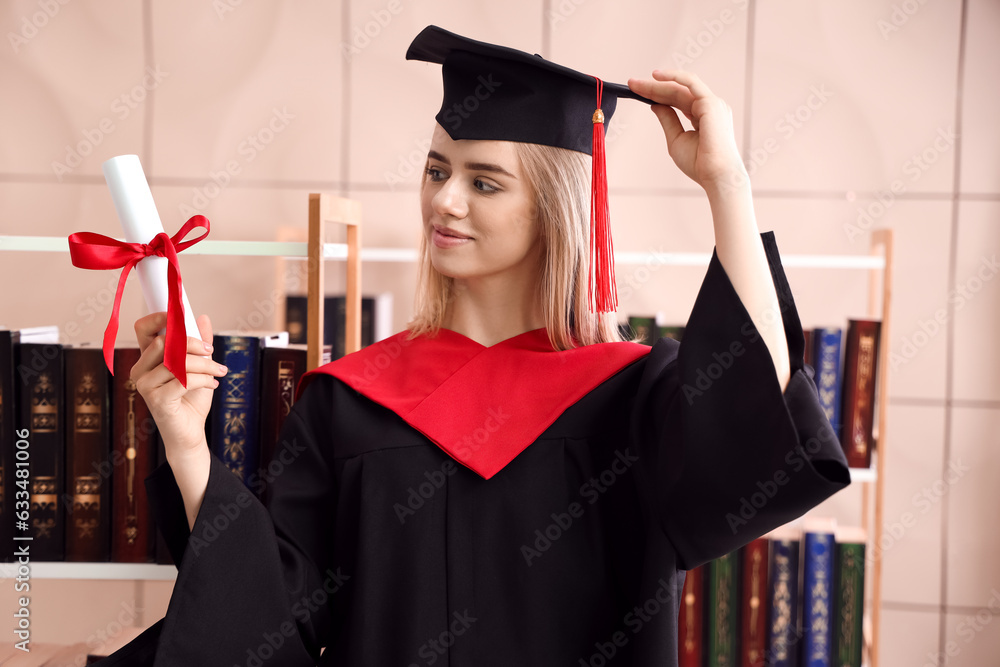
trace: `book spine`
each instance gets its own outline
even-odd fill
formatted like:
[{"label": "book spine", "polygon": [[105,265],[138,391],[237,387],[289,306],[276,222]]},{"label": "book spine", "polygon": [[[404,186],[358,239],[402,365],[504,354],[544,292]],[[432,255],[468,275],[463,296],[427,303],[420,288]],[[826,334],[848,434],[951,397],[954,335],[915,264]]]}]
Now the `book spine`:
[{"label": "book spine", "polygon": [[61,561],[65,559],[65,475],[63,377],[63,352],[61,344],[21,343],[16,348],[16,380],[19,408],[18,429],[27,429],[30,446],[30,528],[32,561]]},{"label": "book spine", "polygon": [[229,335],[216,335],[214,339],[213,359],[229,368],[227,374],[219,379],[220,384],[213,396],[211,436],[209,442],[211,450],[236,475],[249,487],[254,484],[259,469],[260,453],[260,431],[257,407],[259,393],[260,340],[253,336]]},{"label": "book spine", "polygon": [[658,329],[659,338],[668,337],[681,342],[685,326],[660,326]]},{"label": "book spine", "polygon": [[813,331],[808,329],[803,329],[804,344],[803,355],[803,359],[804,363],[810,365],[815,369],[813,350],[814,352]]},{"label": "book spine", "polygon": [[704,587],[704,566],[687,571],[683,588],[678,627],[679,637],[679,667],[702,667],[703,661],[703,629]]},{"label": "book spine", "polygon": [[787,540],[773,540],[771,544],[771,576],[772,582],[769,588],[769,625],[767,663],[772,667],[796,667],[798,643],[800,638],[799,623],[799,540]]},{"label": "book spine", "polygon": [[818,390],[819,401],[836,434],[840,434],[842,429],[840,412],[841,404],[840,396],[842,383],[841,368],[841,352],[842,330],[838,328],[817,328],[813,332],[814,356],[817,364],[816,371],[816,382]]},{"label": "book spine", "polygon": [[102,350],[98,348],[65,348],[66,466],[68,497],[66,501],[66,561],[98,562],[110,560],[111,520],[110,437],[109,374],[105,365]]},{"label": "book spine", "polygon": [[261,437],[260,478],[266,483],[273,477],[267,470],[275,454],[283,424],[293,405],[296,387],[305,371],[306,363],[306,350],[298,348],[277,348],[264,348],[262,353],[261,384]]},{"label": "book spine", "polygon": [[11,561],[14,549],[13,543],[15,515],[16,483],[16,444],[17,440],[15,422],[14,377],[15,370],[14,349],[18,341],[18,331],[0,330],[0,541],[3,545],[1,561]]},{"label": "book spine", "polygon": [[156,454],[156,430],[153,418],[130,376],[130,370],[140,357],[139,348],[125,348],[115,350],[114,369],[115,373],[112,383],[112,489],[113,518],[112,523],[112,560],[119,562],[150,562],[154,560],[155,528],[152,522],[145,490],[144,479],[155,470]]},{"label": "book spine", "polygon": [[289,334],[289,342],[293,344],[303,344],[307,342],[307,297],[299,295],[287,295],[285,301],[285,328]]},{"label": "book spine", "polygon": [[845,380],[843,400],[844,425],[840,440],[850,467],[870,468],[873,440],[877,352],[881,322],[870,320],[850,320],[845,351]]},{"label": "book spine", "polygon": [[767,622],[766,611],[768,570],[768,539],[759,538],[752,541],[743,548],[742,588],[741,607],[741,667],[762,667],[764,662]]},{"label": "book spine", "polygon": [[655,342],[658,331],[656,323],[655,317],[634,316],[628,316],[628,323],[635,336],[639,338],[639,342],[646,345],[651,345]]},{"label": "book spine", "polygon": [[738,605],[738,569],[739,563],[738,552],[733,552],[712,561],[708,564],[708,577],[709,581],[707,602],[708,648],[707,667],[734,667],[737,661]]},{"label": "book spine", "polygon": [[835,607],[836,612],[835,635],[835,666],[840,667],[860,667],[862,663],[864,591],[865,543],[837,543],[837,583]]},{"label": "book spine", "polygon": [[832,626],[833,620],[831,612],[833,581],[834,538],[832,533],[806,532],[804,540],[803,609],[804,640],[803,645],[803,664],[807,667],[829,667],[831,663],[832,645]]}]

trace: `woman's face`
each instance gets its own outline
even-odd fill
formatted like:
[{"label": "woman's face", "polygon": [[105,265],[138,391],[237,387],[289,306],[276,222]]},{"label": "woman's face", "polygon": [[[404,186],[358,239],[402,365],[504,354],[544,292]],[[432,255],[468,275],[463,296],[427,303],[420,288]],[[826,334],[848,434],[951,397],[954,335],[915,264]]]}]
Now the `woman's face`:
[{"label": "woman's face", "polygon": [[440,125],[435,125],[421,195],[421,204],[424,232],[428,238],[432,265],[442,274],[458,279],[500,276],[512,278],[538,274],[541,253],[539,231],[530,187],[525,181],[512,143],[503,141],[453,140]]}]

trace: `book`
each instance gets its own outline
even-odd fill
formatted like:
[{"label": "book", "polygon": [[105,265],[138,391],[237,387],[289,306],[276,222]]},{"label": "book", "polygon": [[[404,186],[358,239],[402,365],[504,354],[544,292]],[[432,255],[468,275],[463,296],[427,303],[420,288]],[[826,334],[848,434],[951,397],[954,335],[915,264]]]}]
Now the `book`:
[{"label": "book", "polygon": [[683,588],[679,613],[678,630],[679,667],[700,667],[703,663],[703,641],[704,589],[704,566],[700,566],[692,570],[687,571]]},{"label": "book", "polygon": [[288,345],[288,333],[263,333],[221,332],[213,337],[213,359],[227,367],[228,373],[219,379],[219,386],[214,393],[208,420],[210,426],[208,442],[211,451],[250,488],[255,483],[260,464],[260,436],[259,403],[261,351],[266,345]]},{"label": "book", "polygon": [[[391,291],[373,296],[363,296],[361,300],[361,348],[392,335],[392,319],[393,297]],[[331,359],[338,359],[345,355],[346,329],[346,295],[329,295],[324,298],[324,345],[331,345]],[[285,326],[291,344],[307,344],[307,296],[289,294],[286,298],[286,317]]]},{"label": "book", "polygon": [[108,466],[111,452],[109,379],[110,375],[106,367],[102,349],[98,347],[65,347],[64,352],[65,374],[64,382],[66,414],[65,434],[66,472],[66,561],[98,562],[110,560],[111,534],[111,471]]},{"label": "book", "polygon": [[130,370],[140,358],[140,349],[131,347],[115,349],[114,376],[112,383],[112,459],[111,463],[112,495],[112,537],[111,542],[112,560],[116,562],[152,562],[155,557],[155,530],[147,500],[144,480],[156,467],[157,430],[149,409],[130,377]]},{"label": "book", "polygon": [[[61,561],[65,559],[65,476],[63,374],[63,346],[58,343],[25,342],[23,338],[15,348],[16,375],[15,382],[19,415],[16,426],[19,431],[26,431],[30,461],[30,479],[29,533],[31,537],[30,552],[33,561]],[[15,532],[18,533],[19,524],[15,524]]]},{"label": "book", "polygon": [[838,667],[860,667],[862,663],[864,595],[865,583],[865,554],[867,538],[866,531],[858,527],[837,528],[835,533],[836,547],[836,589],[834,605],[836,612],[834,622],[834,664]]},{"label": "book", "polygon": [[269,465],[274,457],[283,424],[293,405],[297,386],[306,369],[307,362],[305,345],[298,344],[285,347],[268,347],[262,351],[261,410],[261,452],[259,477],[262,483],[254,485],[253,489],[257,495],[261,495],[256,487],[263,487],[273,476],[268,470]]},{"label": "book", "polygon": [[804,535],[802,555],[803,567],[802,625],[804,629],[802,663],[805,667],[830,667],[832,654],[833,601],[834,573],[833,569],[835,520],[828,518],[809,518],[803,524]]},{"label": "book", "polygon": [[842,403],[843,426],[841,433],[841,442],[850,467],[867,468],[871,466],[871,456],[874,445],[875,389],[880,331],[880,322],[876,320],[859,320],[853,319],[849,321],[845,349],[844,372],[844,387]]},{"label": "book", "polygon": [[813,353],[813,343],[812,330],[808,329],[803,329],[804,344],[803,353],[803,359],[804,363],[815,368]]},{"label": "book", "polygon": [[741,620],[740,663],[742,667],[763,667],[766,647],[768,571],[768,540],[764,538],[757,538],[742,548],[742,576],[740,616]]},{"label": "book", "polygon": [[738,658],[737,650],[739,627],[739,553],[735,551],[709,562],[707,566],[708,592],[706,597],[707,619],[707,667],[735,667]]},{"label": "book", "polygon": [[766,662],[770,667],[795,667],[798,663],[797,659],[801,634],[799,623],[800,594],[799,575],[801,532],[793,528],[781,527],[773,531],[768,535],[770,542],[770,575],[771,581],[768,587],[768,638]]},{"label": "book", "polygon": [[658,334],[660,338],[667,337],[675,339],[673,340],[681,341],[685,327],[683,326],[658,326]]},{"label": "book", "polygon": [[841,416],[840,412],[841,404],[840,394],[841,390],[841,352],[842,332],[841,328],[815,328],[812,338],[814,348],[813,357],[816,363],[816,382],[820,404],[839,438],[841,431]]},{"label": "book", "polygon": [[628,325],[632,333],[631,336],[635,336],[638,340],[636,342],[651,346],[657,340],[658,330],[655,316],[628,316]]}]

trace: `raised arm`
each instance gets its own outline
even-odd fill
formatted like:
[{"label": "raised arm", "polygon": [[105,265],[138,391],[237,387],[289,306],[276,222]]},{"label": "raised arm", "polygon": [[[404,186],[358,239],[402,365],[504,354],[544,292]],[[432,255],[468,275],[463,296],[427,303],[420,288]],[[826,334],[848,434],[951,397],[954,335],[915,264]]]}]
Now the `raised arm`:
[{"label": "raised arm", "polygon": [[[687,72],[653,70],[653,80],[629,79],[629,85],[632,90],[659,103],[651,107],[664,129],[669,154],[681,170],[706,190],[711,207],[718,259],[769,351],[782,389],[786,388],[790,377],[789,355],[776,293],[754,214],[749,179],[736,145],[731,108],[696,76]],[[676,111],[683,113],[691,122],[694,130],[685,131]]]}]

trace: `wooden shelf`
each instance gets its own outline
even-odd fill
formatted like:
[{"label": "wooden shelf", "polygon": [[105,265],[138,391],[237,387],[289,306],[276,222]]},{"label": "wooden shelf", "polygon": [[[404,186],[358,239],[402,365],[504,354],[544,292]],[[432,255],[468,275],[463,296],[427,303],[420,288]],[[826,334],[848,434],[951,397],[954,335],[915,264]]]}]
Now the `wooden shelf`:
[{"label": "wooden shelf", "polygon": [[[155,580],[172,581],[176,578],[177,570],[175,565],[163,565],[148,563],[132,563],[38,562],[29,564],[31,579],[77,579],[100,580]],[[11,579],[17,576],[18,563],[0,563],[0,578]]]}]

